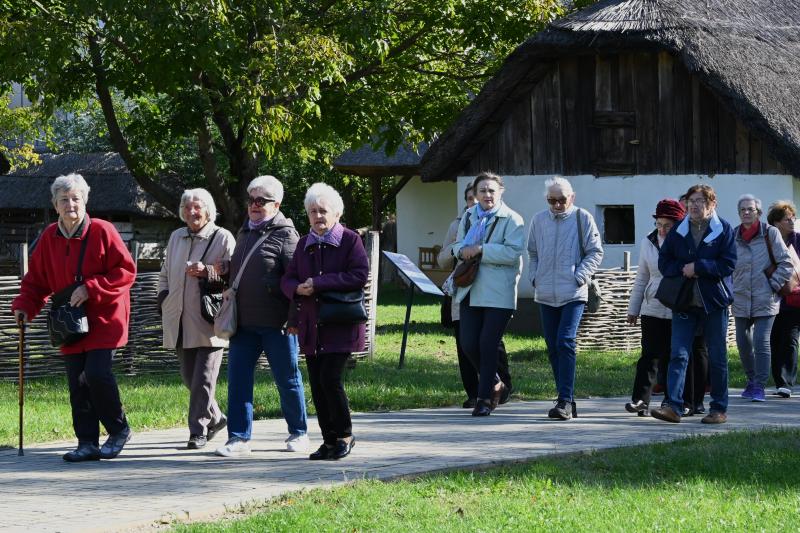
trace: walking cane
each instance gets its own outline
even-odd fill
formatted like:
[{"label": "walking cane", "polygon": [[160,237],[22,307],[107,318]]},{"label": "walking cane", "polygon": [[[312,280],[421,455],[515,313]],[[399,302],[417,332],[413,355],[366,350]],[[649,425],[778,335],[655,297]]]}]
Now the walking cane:
[{"label": "walking cane", "polygon": [[23,416],[24,408],[24,364],[25,330],[25,323],[23,318],[19,317],[18,321],[19,331],[19,373],[18,380],[19,402],[19,445],[18,456],[24,456],[23,445],[23,436],[24,420]]}]

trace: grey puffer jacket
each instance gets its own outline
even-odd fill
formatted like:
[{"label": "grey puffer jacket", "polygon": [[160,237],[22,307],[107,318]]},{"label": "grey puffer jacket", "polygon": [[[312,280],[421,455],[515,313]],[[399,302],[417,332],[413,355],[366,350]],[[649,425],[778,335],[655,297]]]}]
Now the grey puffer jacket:
[{"label": "grey puffer jacket", "polygon": [[[531,223],[528,241],[529,278],[535,289],[534,299],[537,303],[558,307],[574,301],[588,301],[588,282],[601,264],[603,253],[599,231],[592,216],[585,210],[573,206],[564,213],[556,215],[548,209],[535,214]],[[585,255],[581,258],[576,213],[580,213],[583,245]]]},{"label": "grey puffer jacket", "polygon": [[[246,222],[237,235],[236,245],[231,261],[230,275],[229,279],[231,284],[241,268],[245,268],[237,290],[237,305],[239,326],[269,327],[282,328],[288,319],[289,301],[280,289],[280,281],[293,256],[299,237],[291,220],[287,218],[279,211],[274,218],[263,227],[252,231]],[[244,267],[242,261],[252,247],[264,234],[270,234]]]},{"label": "grey puffer jacket", "polygon": [[[778,315],[781,298],[777,292],[789,278],[792,268],[787,248],[777,228],[760,222],[759,232],[747,243],[741,236],[741,225],[735,228],[737,260],[732,276],[733,282],[733,295],[732,312],[735,317],[746,318]],[[770,241],[777,268],[769,279],[764,272],[771,264],[766,242],[767,237]]]}]

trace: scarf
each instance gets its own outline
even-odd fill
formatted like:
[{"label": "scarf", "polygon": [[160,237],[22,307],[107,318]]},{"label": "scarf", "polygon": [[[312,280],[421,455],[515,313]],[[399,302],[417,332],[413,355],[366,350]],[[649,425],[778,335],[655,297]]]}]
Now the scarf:
[{"label": "scarf", "polygon": [[[475,214],[477,215],[478,219],[477,223],[471,226],[468,232],[465,236],[463,246],[472,246],[483,242],[489,223],[499,210],[502,203],[498,203],[495,207],[490,210],[486,211],[482,209],[479,203],[475,205]],[[466,216],[470,216],[468,212]]]},{"label": "scarf", "polygon": [[273,219],[275,215],[271,217],[262,219],[258,221],[254,222],[248,218],[248,226],[250,230],[255,230],[262,229],[269,222]]},{"label": "scarf", "polygon": [[743,240],[748,243],[758,234],[760,227],[760,223],[753,223],[749,229],[747,229],[742,225],[740,228],[740,235]]}]

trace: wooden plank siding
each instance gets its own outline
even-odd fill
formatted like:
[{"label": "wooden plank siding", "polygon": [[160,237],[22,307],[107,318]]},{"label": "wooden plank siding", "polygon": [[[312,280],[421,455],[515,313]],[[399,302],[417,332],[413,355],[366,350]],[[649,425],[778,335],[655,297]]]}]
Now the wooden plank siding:
[{"label": "wooden plank siding", "polygon": [[474,175],[484,169],[507,175],[563,173],[567,175],[588,174],[595,175],[761,173],[786,174],[785,170],[763,146],[761,141],[727,110],[718,98],[669,53],[636,52],[623,54],[577,55],[532,67],[527,94],[516,90],[513,98],[504,104],[484,130],[462,153],[462,160],[469,161],[462,170],[466,175]]}]

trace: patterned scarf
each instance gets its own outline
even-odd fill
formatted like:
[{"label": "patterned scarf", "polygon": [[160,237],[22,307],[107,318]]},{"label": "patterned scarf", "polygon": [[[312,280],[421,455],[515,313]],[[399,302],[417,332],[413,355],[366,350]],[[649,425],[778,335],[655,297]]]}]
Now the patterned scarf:
[{"label": "patterned scarf", "polygon": [[[478,218],[478,222],[470,227],[470,228],[464,239],[464,246],[471,246],[482,243],[489,223],[494,216],[499,210],[502,203],[498,203],[495,207],[490,210],[486,211],[482,209],[479,203],[475,205],[475,212]],[[464,215],[469,217],[469,212]]]}]

